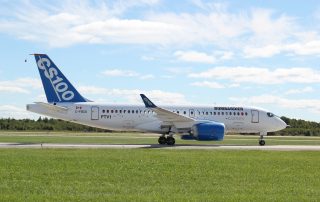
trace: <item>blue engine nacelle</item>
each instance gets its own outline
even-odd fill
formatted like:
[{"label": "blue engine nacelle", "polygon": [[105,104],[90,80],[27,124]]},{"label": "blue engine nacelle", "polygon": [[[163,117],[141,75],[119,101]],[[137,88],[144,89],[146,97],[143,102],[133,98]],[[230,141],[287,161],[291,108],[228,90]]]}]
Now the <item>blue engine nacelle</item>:
[{"label": "blue engine nacelle", "polygon": [[225,132],[225,126],[223,123],[211,122],[206,122],[202,123],[198,123],[192,126],[191,132],[192,130],[192,135],[196,140],[205,141],[213,140],[218,141],[223,140]]}]

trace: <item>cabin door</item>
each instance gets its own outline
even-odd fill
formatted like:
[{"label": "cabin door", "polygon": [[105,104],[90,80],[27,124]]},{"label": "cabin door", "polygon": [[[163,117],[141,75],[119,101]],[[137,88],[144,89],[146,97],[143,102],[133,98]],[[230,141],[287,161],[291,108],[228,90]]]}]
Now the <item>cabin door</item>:
[{"label": "cabin door", "polygon": [[98,120],[99,118],[99,107],[94,106],[92,107],[91,108],[91,120]]},{"label": "cabin door", "polygon": [[251,110],[252,119],[252,123],[259,123],[259,111],[255,110]]}]

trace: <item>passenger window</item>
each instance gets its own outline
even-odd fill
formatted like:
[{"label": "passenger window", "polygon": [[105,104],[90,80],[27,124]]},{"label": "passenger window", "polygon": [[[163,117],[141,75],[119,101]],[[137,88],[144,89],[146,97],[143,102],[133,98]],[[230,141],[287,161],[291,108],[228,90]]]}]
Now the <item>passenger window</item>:
[{"label": "passenger window", "polygon": [[232,112],[230,112],[229,114],[231,117],[232,113]]},{"label": "passenger window", "polygon": [[224,115],[224,112],[221,112],[222,115]]},{"label": "passenger window", "polygon": [[113,110],[111,110],[111,113],[113,113]]},{"label": "passenger window", "polygon": [[246,111],[245,113],[246,117],[248,114]]},{"label": "passenger window", "polygon": [[130,114],[130,110],[128,110],[128,114]]},{"label": "passenger window", "polygon": [[177,111],[177,114],[179,114],[179,111]]},{"label": "passenger window", "polygon": [[107,113],[109,113],[109,110],[107,110]]},{"label": "passenger window", "polygon": [[238,117],[240,114],[238,111],[237,113]]},{"label": "passenger window", "polygon": [[216,115],[216,112],[214,112],[214,115]]},{"label": "passenger window", "polygon": [[120,115],[122,112],[122,110],[119,110]]},{"label": "passenger window", "polygon": [[220,115],[220,112],[218,112],[218,115]]},{"label": "passenger window", "polygon": [[190,114],[193,115],[193,111],[191,111]]},{"label": "passenger window", "polygon": [[118,110],[115,110],[115,113],[118,113]]},{"label": "passenger window", "polygon": [[206,115],[208,115],[208,112],[206,112]]},{"label": "passenger window", "polygon": [[134,113],[134,110],[132,110],[132,113]]},{"label": "passenger window", "polygon": [[185,111],[182,113],[186,114],[186,111]]},{"label": "passenger window", "polygon": [[236,113],[236,112],[233,113],[235,117]]},{"label": "passenger window", "polygon": [[102,113],[105,113],[105,110],[102,110]]}]

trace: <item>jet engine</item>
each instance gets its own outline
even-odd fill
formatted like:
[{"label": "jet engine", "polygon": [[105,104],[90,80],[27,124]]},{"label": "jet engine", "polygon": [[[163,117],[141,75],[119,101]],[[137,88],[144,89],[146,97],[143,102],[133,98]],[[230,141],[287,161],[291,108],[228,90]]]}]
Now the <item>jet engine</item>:
[{"label": "jet engine", "polygon": [[[189,136],[193,136],[194,139],[201,141],[206,141],[213,140],[218,141],[223,140],[225,132],[225,126],[223,123],[213,122],[204,122],[202,123],[198,123],[192,126],[191,131],[191,135]],[[182,139],[188,139],[191,137],[182,137]]]}]

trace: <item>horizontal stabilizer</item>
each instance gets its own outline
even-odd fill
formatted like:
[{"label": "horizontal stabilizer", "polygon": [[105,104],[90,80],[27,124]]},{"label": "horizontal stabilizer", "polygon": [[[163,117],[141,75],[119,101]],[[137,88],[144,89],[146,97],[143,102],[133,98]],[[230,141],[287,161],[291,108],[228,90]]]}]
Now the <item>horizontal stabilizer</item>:
[{"label": "horizontal stabilizer", "polygon": [[64,107],[51,104],[42,102],[35,102],[35,103],[40,105],[47,109],[47,110],[57,112],[63,113],[67,113],[68,109],[67,107]]}]

